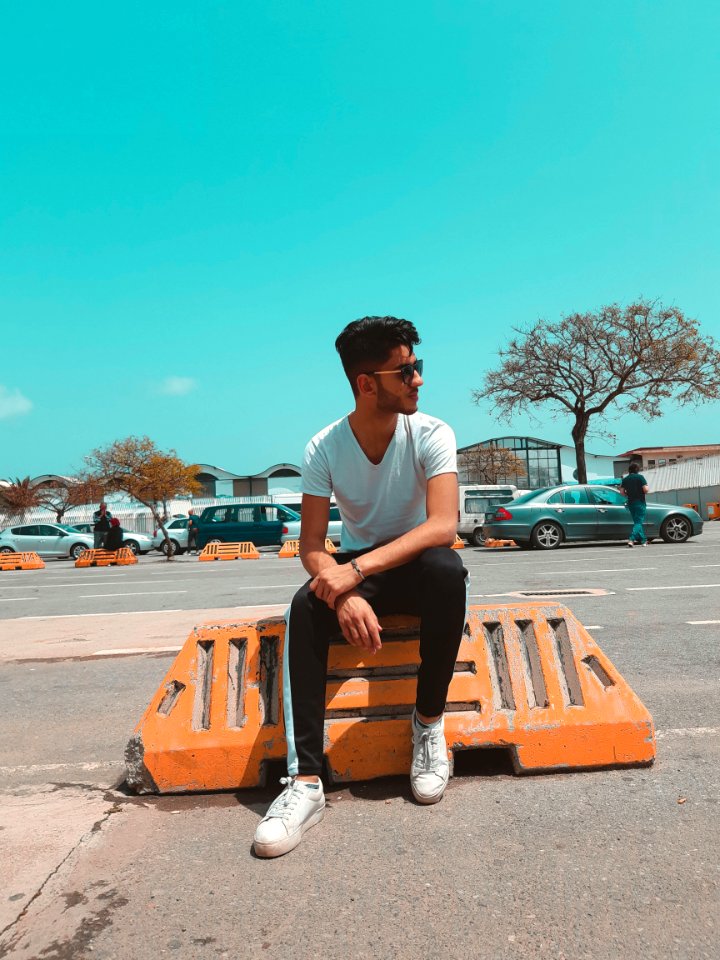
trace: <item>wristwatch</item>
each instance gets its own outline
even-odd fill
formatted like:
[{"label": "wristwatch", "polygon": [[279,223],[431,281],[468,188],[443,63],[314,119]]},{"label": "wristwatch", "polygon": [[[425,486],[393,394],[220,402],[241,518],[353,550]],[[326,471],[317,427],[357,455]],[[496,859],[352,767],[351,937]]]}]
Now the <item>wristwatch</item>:
[{"label": "wristwatch", "polygon": [[354,558],[350,560],[350,564],[360,579],[360,581],[364,581],[366,579],[365,576],[360,569],[356,559]]}]

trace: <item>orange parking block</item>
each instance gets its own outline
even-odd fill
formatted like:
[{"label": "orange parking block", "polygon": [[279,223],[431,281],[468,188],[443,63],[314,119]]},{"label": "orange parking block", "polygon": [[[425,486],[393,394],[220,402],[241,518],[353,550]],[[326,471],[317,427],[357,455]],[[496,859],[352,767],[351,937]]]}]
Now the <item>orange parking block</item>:
[{"label": "orange parking block", "polygon": [[516,541],[509,539],[499,539],[487,538],[483,547],[490,548],[517,547]]},{"label": "orange parking block", "polygon": [[28,570],[41,569],[45,567],[45,563],[36,552],[21,552],[19,553],[0,553],[0,571],[10,570],[14,571],[19,570]]},{"label": "orange parking block", "polygon": [[[450,757],[460,750],[500,747],[509,749],[516,773],[648,764],[656,757],[653,718],[570,610],[556,603],[520,603],[500,607],[472,606],[450,686],[445,724]],[[284,760],[286,751],[282,721],[282,667],[285,624],[281,617],[252,621],[210,623],[195,627],[137,726],[126,750],[127,784],[137,792],[167,793],[252,787],[265,783],[267,762]],[[411,758],[411,718],[419,657],[418,619],[409,617],[383,617],[383,648],[375,657],[342,642],[330,645],[325,733],[327,768],[330,780],[340,782],[407,773]]]},{"label": "orange parking block", "polygon": [[452,549],[464,549],[465,545],[464,541],[457,534],[455,540],[452,546]]},{"label": "orange parking block", "polygon": [[293,558],[299,554],[299,540],[289,540],[282,544],[281,548],[278,554],[278,558]]},{"label": "orange parking block", "polygon": [[199,561],[232,560],[240,559],[253,560],[260,558],[260,553],[252,542],[233,542],[229,543],[208,543],[199,556]]},{"label": "orange parking block", "polygon": [[101,567],[117,565],[119,566],[137,564],[138,562],[137,558],[129,548],[124,547],[114,551],[110,551],[99,549],[90,549],[83,552],[75,562],[75,568],[92,567]]}]

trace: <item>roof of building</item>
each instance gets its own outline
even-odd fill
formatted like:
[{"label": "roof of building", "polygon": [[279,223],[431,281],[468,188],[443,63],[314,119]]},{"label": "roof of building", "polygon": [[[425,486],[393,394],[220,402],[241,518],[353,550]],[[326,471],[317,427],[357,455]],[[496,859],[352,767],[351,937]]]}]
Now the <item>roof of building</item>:
[{"label": "roof of building", "polygon": [[200,463],[198,473],[212,476],[219,480],[239,480],[253,478],[266,478],[276,474],[287,475],[284,471],[292,471],[300,475],[301,469],[299,466],[289,463],[281,463],[275,464],[255,474],[239,475],[228,471],[210,464]]},{"label": "roof of building", "polygon": [[643,469],[642,474],[647,479],[650,490],[650,500],[653,492],[659,492],[692,488],[701,488],[720,485],[720,454],[697,459],[685,459],[675,464],[657,468],[651,470]]},{"label": "roof of building", "polygon": [[720,443],[712,444],[701,444],[667,445],[657,445],[633,448],[623,453],[617,455],[617,457],[623,457],[630,456],[635,453],[640,453],[650,451],[657,451],[661,450],[665,451],[680,450],[695,450],[699,451],[706,450],[716,450],[720,449]]}]

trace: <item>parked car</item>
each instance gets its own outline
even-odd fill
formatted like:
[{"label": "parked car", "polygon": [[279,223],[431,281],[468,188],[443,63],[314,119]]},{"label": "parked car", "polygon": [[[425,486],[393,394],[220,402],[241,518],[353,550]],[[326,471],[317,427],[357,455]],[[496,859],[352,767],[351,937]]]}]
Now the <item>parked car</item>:
[{"label": "parked car", "polygon": [[208,507],[203,510],[199,518],[199,528],[197,541],[198,549],[202,549],[208,543],[251,541],[257,546],[280,545],[283,527],[289,522],[300,520],[299,514],[284,505],[262,502],[264,503],[233,503]]},{"label": "parked car", "polygon": [[459,489],[459,500],[457,534],[476,546],[482,546],[485,541],[485,535],[483,529],[487,516],[493,512],[496,507],[511,501],[518,495],[517,487],[513,485],[460,484]]},{"label": "parked car", "polygon": [[[134,554],[147,554],[153,547],[153,540],[149,535],[142,533],[127,530],[123,528],[124,537],[123,546],[131,549]],[[91,522],[82,522],[74,525],[75,529],[93,536],[93,528],[94,524]]]},{"label": "parked car", "polygon": [[[188,550],[188,517],[179,517],[173,519],[165,524],[173,553],[180,555]],[[162,531],[159,527],[155,532],[152,541],[153,548],[167,555],[168,546]]]},{"label": "parked car", "polygon": [[[337,546],[341,544],[342,530],[342,523],[339,510],[336,506],[330,506],[328,530],[326,536]],[[291,540],[299,540],[301,522],[299,517],[297,520],[287,522],[283,527],[281,542],[284,543]]]},{"label": "parked car", "polygon": [[92,534],[85,533],[70,525],[50,523],[19,524],[0,531],[0,553],[27,552],[34,552],[43,557],[69,557],[76,559],[86,550],[92,548],[94,543]]},{"label": "parked car", "polygon": [[[489,515],[484,528],[486,536],[501,539],[513,539],[521,548],[556,549],[565,541],[628,540],[632,524],[624,495],[614,488],[592,485],[564,485],[530,492],[499,508]],[[702,532],[703,520],[695,510],[678,506],[648,502],[644,528],[648,540],[658,537],[669,543],[682,543]]]}]

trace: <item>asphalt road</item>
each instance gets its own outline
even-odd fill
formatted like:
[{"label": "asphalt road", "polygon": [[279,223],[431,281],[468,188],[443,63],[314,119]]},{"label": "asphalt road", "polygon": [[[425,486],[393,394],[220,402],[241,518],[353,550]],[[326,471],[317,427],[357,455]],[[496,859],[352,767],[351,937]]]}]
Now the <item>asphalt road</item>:
[{"label": "asphalt road", "polygon": [[[258,861],[250,852],[251,833],[275,790],[160,798],[127,796],[121,789],[123,745],[172,661],[172,653],[0,663],[0,774],[0,822],[6,880],[0,910],[0,956],[23,958],[277,957],[462,958],[717,958],[720,883],[720,524],[708,524],[703,536],[679,547],[656,543],[643,550],[611,545],[582,545],[547,554],[466,549],[461,553],[472,578],[472,603],[497,603],[514,591],[591,588],[608,593],[566,600],[653,714],[658,734],[658,761],[650,768],[525,777],[510,776],[502,757],[481,753],[452,782],[442,803],[430,809],[413,805],[404,777],[332,791],[327,816],[294,853],[275,862]],[[35,573],[0,574],[0,652],[16,630],[59,629],[68,621],[80,637],[83,623],[120,622],[129,611],[203,610],[287,602],[304,576],[298,562],[268,555],[257,561],[209,564],[143,559],[135,568],[83,571],[58,561]]]}]

